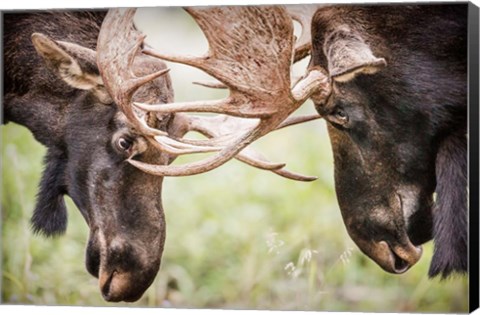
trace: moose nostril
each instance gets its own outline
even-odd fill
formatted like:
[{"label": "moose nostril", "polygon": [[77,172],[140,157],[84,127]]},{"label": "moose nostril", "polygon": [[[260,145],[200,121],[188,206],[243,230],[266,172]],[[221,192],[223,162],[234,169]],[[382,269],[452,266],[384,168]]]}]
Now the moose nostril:
[{"label": "moose nostril", "polygon": [[101,291],[103,296],[105,300],[110,301],[110,293],[112,280],[116,273],[116,271],[113,271],[104,282],[102,278],[101,280]]},{"label": "moose nostril", "polygon": [[392,250],[392,254],[394,259],[394,266],[395,272],[399,274],[404,272],[408,270],[410,266],[408,262],[400,257],[393,251]]}]

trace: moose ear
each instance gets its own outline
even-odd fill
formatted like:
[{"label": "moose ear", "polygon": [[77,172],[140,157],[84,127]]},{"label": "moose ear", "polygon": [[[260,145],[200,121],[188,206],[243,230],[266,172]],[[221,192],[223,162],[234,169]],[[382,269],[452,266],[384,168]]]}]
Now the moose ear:
[{"label": "moose ear", "polygon": [[48,68],[52,71],[64,81],[72,87],[83,90],[91,90],[98,98],[103,103],[108,104],[112,101],[104,86],[96,64],[96,51],[71,43],[59,41],[55,41],[43,34],[38,33],[34,33],[31,37],[34,46],[37,52],[44,60]]},{"label": "moose ear", "polygon": [[31,221],[32,228],[34,232],[48,236],[56,236],[64,233],[67,226],[67,211],[63,196],[65,194],[64,181],[65,159],[60,155],[53,152],[50,148],[45,158],[46,166],[41,179],[39,191],[34,212]]},{"label": "moose ear", "polygon": [[324,43],[324,52],[328,62],[329,73],[333,80],[339,82],[346,82],[352,80],[358,73],[373,74],[380,70],[386,66],[386,62],[384,58],[378,58],[374,56],[370,48],[356,31],[352,30],[346,25],[341,25],[328,35]]}]

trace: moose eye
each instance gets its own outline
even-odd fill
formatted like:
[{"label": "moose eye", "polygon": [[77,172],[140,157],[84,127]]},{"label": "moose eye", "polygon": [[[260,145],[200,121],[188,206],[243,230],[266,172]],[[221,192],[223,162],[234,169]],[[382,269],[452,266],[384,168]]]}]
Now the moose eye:
[{"label": "moose eye", "polygon": [[347,123],[349,122],[349,118],[347,113],[346,112],[343,108],[337,108],[334,110],[329,114],[327,119],[334,124],[338,126],[346,127]]},{"label": "moose eye", "polygon": [[348,121],[348,117],[344,110],[342,109],[337,109],[334,113],[334,114],[336,117],[338,119],[342,121],[346,122]]},{"label": "moose eye", "polygon": [[120,137],[117,141],[117,146],[120,150],[127,151],[132,147],[133,143],[131,140],[123,137]]}]

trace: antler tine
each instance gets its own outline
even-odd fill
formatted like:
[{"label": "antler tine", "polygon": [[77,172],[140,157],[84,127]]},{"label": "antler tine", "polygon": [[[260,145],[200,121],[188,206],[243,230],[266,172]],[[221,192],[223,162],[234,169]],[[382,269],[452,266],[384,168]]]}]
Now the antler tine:
[{"label": "antler tine", "polygon": [[260,123],[253,128],[253,129],[246,132],[231,145],[225,148],[215,155],[200,161],[182,165],[154,165],[131,159],[126,160],[132,165],[149,174],[161,176],[186,176],[200,174],[209,171],[222,165],[236,155],[249,144],[258,137],[258,133],[261,132]]},{"label": "antler tine", "polygon": [[314,114],[305,115],[299,116],[293,116],[289,117],[277,127],[276,131],[277,130],[294,125],[295,125],[315,120],[322,118],[322,116],[317,113]]},{"label": "antler tine", "polygon": [[[141,110],[161,113],[192,112],[200,112],[224,114],[247,118],[253,118],[268,117],[275,113],[273,110],[267,110],[260,108],[254,108],[254,103],[243,95],[236,93],[237,97],[231,96],[224,99],[218,100],[192,101],[193,102],[181,102],[169,104],[161,104],[153,105],[136,102],[132,104]],[[238,105],[242,100],[246,108],[240,107]]]},{"label": "antler tine", "polygon": [[302,27],[301,35],[297,40],[295,45],[295,49],[294,62],[298,61],[310,54],[311,48],[311,23],[313,16],[320,5],[311,4],[309,5],[290,5],[286,6],[286,9],[292,18],[294,20],[300,23]]},{"label": "antler tine", "polygon": [[131,105],[134,94],[140,87],[157,78],[166,74],[170,70],[164,68],[152,73],[141,77],[137,77],[132,70],[135,58],[141,54],[140,49],[142,47],[145,36],[136,30],[133,25],[133,17],[136,11],[135,9],[111,9],[107,14],[102,25],[97,44],[97,63],[105,86],[115,102],[128,119],[138,131],[146,135],[165,135],[165,132],[149,127],[146,122],[139,118]]},{"label": "antler tine", "polygon": [[[198,153],[202,153],[217,152],[221,150],[227,146],[202,146],[197,144],[193,145],[186,142],[176,140],[163,136],[154,137],[157,141],[156,145],[162,150],[170,154],[175,155],[181,155]],[[265,170],[277,170],[284,167],[286,165],[283,163],[274,163],[269,161],[265,159],[256,159],[253,155],[250,155],[245,152],[249,148],[245,148],[242,152],[238,153],[237,158],[252,166]]]},{"label": "antler tine", "polygon": [[[261,163],[268,162],[266,158],[258,152],[248,147],[241,152],[241,153],[236,156],[236,159],[257,168],[263,169],[265,168],[260,167]],[[301,181],[312,181],[318,178],[314,176],[308,176],[286,170],[283,168],[278,169],[271,169],[272,172],[283,177],[294,180]]]},{"label": "antler tine", "polygon": [[227,86],[220,82],[216,81],[194,81],[193,84],[206,87],[218,89],[224,89],[228,88]]}]

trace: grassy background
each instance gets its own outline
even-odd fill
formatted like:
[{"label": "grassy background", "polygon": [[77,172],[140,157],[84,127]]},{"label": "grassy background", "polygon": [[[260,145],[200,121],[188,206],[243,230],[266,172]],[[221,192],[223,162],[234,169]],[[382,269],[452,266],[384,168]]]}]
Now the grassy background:
[{"label": "grassy background", "polygon": [[[166,307],[249,309],[409,312],[467,312],[468,281],[464,278],[452,278],[445,281],[429,280],[427,274],[433,245],[425,246],[423,259],[404,275],[387,274],[361,253],[349,238],[343,225],[334,192],[332,155],[324,122],[320,121],[275,132],[254,145],[275,161],[286,161],[289,169],[320,177],[317,181],[310,183],[293,182],[233,161],[209,173],[185,178],[166,178],[164,186],[164,204],[167,222],[167,240],[160,271],[151,287],[139,301],[128,305]],[[69,199],[69,226],[65,236],[53,240],[32,235],[29,225],[41,172],[44,148],[34,140],[29,131],[17,125],[2,126],[2,302],[12,304],[81,305],[116,305],[102,300],[96,280],[84,268],[84,252],[89,228]],[[149,42],[163,51],[181,53],[204,50],[206,46],[199,31],[188,16],[176,9],[152,10],[139,11],[136,22],[148,35]],[[171,65],[177,101],[218,97],[223,93],[193,86],[188,82],[205,78],[202,73],[180,66]],[[312,111],[312,104],[306,104],[304,111]],[[179,158],[178,164],[187,161]]]}]

